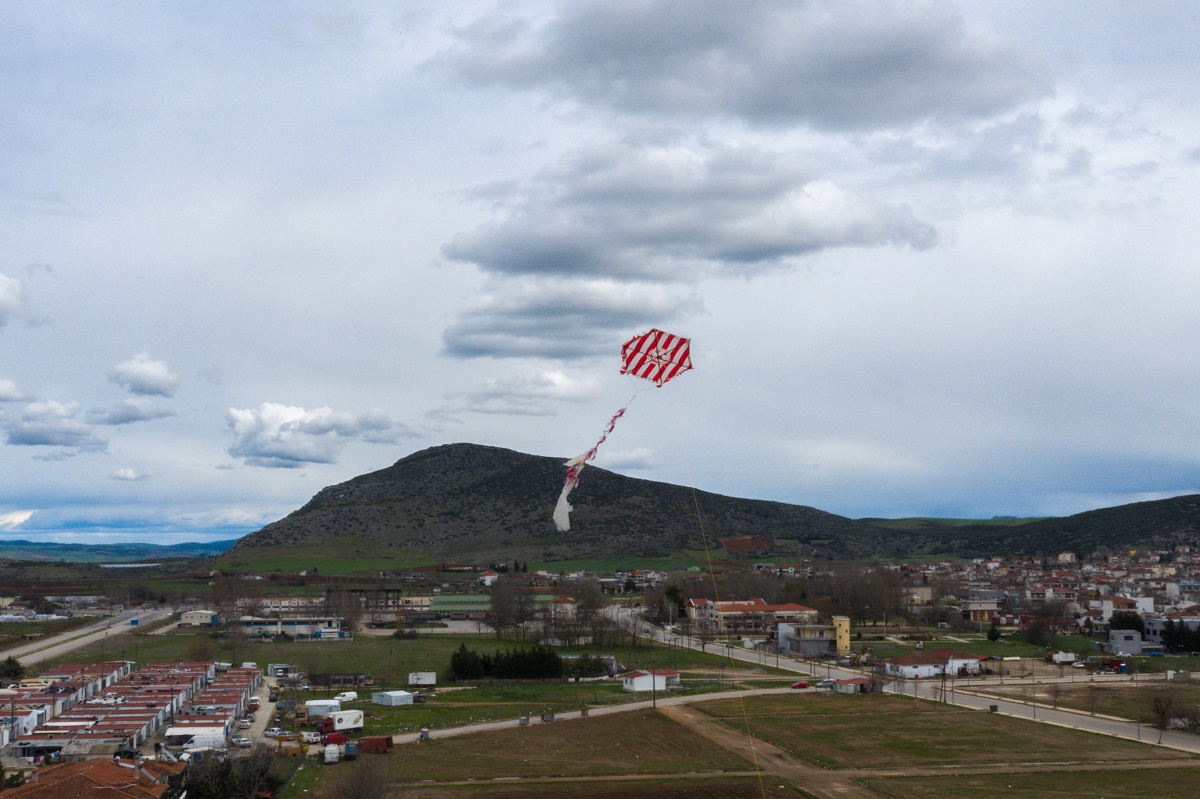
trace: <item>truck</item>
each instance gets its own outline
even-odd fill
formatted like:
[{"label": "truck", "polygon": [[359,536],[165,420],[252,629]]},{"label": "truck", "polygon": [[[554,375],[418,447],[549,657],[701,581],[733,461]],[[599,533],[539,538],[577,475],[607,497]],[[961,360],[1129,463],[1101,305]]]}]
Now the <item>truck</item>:
[{"label": "truck", "polygon": [[1047,654],[1046,659],[1051,662],[1056,664],[1063,665],[1072,663],[1077,660],[1077,655],[1072,652],[1054,652]]},{"label": "truck", "polygon": [[361,752],[368,753],[385,753],[389,751],[393,748],[394,744],[392,736],[387,735],[385,736],[365,736],[359,739],[359,746]]},{"label": "truck", "polygon": [[313,724],[313,728],[324,735],[335,732],[342,732],[362,730],[363,726],[364,714],[362,710],[347,710],[332,713],[321,718]]},{"label": "truck", "polygon": [[334,744],[329,744],[325,746],[323,755],[325,764],[335,764],[339,762],[340,758],[340,751],[338,745]]}]

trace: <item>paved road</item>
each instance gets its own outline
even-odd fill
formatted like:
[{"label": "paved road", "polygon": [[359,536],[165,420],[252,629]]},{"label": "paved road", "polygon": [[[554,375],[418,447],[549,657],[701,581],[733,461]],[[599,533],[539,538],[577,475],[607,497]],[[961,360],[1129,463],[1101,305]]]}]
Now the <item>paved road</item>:
[{"label": "paved road", "polygon": [[24,665],[29,666],[45,660],[58,658],[74,650],[103,639],[110,636],[137,630],[129,622],[136,618],[140,625],[149,624],[171,614],[171,610],[151,610],[149,611],[127,611],[112,617],[106,617],[90,625],[9,649],[5,654],[14,656]]},{"label": "paved road", "polygon": [[[1158,743],[1158,730],[1126,720],[1063,709],[1053,709],[1046,706],[973,694],[970,688],[997,684],[1000,680],[986,678],[981,680],[959,681],[946,701],[957,706],[987,711],[994,704],[999,713],[1044,723],[1073,728],[1151,744]],[[743,665],[771,666],[800,675],[838,679],[864,676],[862,671],[837,666],[828,662],[800,661],[787,656],[710,643],[704,646],[704,651],[727,657]],[[1175,749],[1200,754],[1200,736],[1174,731],[1165,731],[1161,745]],[[915,694],[921,698],[932,699],[940,683],[909,680],[886,688],[891,693]],[[657,627],[651,627],[650,637],[660,642],[700,651],[701,645],[693,639],[667,632]],[[1104,675],[1095,677],[1097,682],[1129,684],[1133,678],[1129,675]],[[1039,679],[1038,684],[1078,682],[1077,675],[1069,673],[1061,678]],[[1018,684],[1032,682],[1011,678],[1001,684]],[[623,623],[637,623],[634,619],[622,619]]]}]

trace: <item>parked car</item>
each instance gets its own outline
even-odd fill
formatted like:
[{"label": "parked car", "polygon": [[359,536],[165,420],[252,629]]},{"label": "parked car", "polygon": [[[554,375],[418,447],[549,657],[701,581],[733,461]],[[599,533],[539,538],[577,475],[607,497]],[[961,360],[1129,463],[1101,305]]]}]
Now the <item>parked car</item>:
[{"label": "parked car", "polygon": [[322,741],[325,745],[335,744],[346,744],[349,739],[346,734],[339,732],[332,732],[323,736]]},{"label": "parked car", "polygon": [[231,735],[230,741],[233,746],[240,748],[248,748],[252,745],[250,740],[246,737],[240,734]]},{"label": "parked car", "polygon": [[239,729],[250,729],[252,725],[250,720],[244,718],[239,721],[238,726]]},{"label": "parked car", "polygon": [[278,727],[270,727],[265,730],[263,734],[266,737],[273,738],[278,736],[282,734],[283,730]]},{"label": "parked car", "polygon": [[835,680],[827,678],[819,681],[815,684],[815,687],[820,688],[832,688],[835,684]]},{"label": "parked car", "polygon": [[797,689],[806,689],[810,687],[808,682],[804,681],[800,681],[792,684],[790,688]]}]

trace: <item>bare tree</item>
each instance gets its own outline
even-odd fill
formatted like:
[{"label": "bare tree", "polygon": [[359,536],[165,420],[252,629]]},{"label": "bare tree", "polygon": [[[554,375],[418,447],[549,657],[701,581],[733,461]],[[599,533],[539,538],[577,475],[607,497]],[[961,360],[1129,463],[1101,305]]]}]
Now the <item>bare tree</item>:
[{"label": "bare tree", "polygon": [[1178,688],[1168,683],[1161,683],[1150,691],[1150,706],[1154,727],[1159,730],[1158,744],[1162,742],[1163,734],[1176,716],[1181,716],[1183,711]]},{"label": "bare tree", "polygon": [[490,585],[490,611],[493,625],[498,638],[502,636],[503,632],[516,624],[518,615],[517,586],[515,579],[507,575],[502,575]]},{"label": "bare tree", "polygon": [[213,639],[207,634],[197,634],[191,636],[184,647],[184,655],[191,661],[209,661],[215,658],[217,651],[217,646]]}]

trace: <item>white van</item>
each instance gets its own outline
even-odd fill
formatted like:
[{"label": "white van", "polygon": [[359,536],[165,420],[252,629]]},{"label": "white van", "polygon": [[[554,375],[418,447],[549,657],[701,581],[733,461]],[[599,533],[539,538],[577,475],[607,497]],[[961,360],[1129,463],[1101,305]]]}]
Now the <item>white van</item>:
[{"label": "white van", "polygon": [[354,691],[348,691],[346,692],[342,692],[335,695],[334,699],[340,702],[346,702],[358,700],[358,694]]}]

